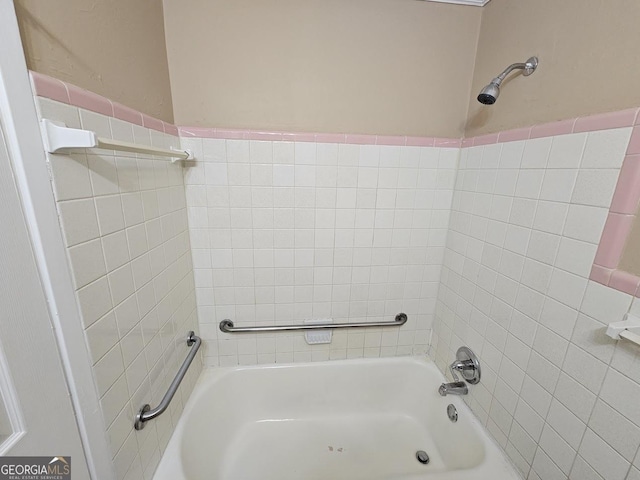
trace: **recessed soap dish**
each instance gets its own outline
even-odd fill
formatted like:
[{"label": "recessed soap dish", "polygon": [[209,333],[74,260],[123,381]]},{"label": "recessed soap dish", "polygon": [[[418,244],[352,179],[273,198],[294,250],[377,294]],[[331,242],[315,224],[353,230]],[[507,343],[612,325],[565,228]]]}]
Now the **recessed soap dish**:
[{"label": "recessed soap dish", "polygon": [[[310,345],[321,344],[327,344],[331,343],[332,339],[332,329],[322,329],[320,330],[311,330],[305,331],[305,339],[306,343]],[[329,318],[330,319],[313,319],[303,320],[305,324],[309,323],[320,324],[328,324],[333,323],[333,319]]]}]

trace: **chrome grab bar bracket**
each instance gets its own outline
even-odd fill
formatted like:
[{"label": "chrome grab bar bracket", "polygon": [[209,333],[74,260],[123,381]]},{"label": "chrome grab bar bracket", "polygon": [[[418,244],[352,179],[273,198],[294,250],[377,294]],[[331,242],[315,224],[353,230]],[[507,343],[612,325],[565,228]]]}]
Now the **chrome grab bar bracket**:
[{"label": "chrome grab bar bracket", "polygon": [[408,316],[404,313],[400,313],[395,316],[395,321],[371,322],[337,323],[325,323],[321,324],[315,323],[272,326],[235,327],[234,322],[228,319],[222,320],[219,325],[219,329],[225,333],[245,333],[264,332],[287,331],[313,330],[328,329],[351,328],[370,328],[383,327],[402,326],[407,322]]},{"label": "chrome grab bar bracket", "polygon": [[194,331],[189,331],[186,342],[189,347],[192,347],[166,393],[157,408],[151,409],[149,404],[143,405],[136,415],[134,425],[135,430],[142,430],[146,422],[164,413],[168,407],[196,354],[201,345],[202,341],[200,337],[196,336]]},{"label": "chrome grab bar bracket", "polygon": [[134,425],[135,430],[141,430],[144,428],[145,424],[144,414],[145,414],[151,410],[151,408],[149,404],[145,404],[139,411],[136,415]]}]

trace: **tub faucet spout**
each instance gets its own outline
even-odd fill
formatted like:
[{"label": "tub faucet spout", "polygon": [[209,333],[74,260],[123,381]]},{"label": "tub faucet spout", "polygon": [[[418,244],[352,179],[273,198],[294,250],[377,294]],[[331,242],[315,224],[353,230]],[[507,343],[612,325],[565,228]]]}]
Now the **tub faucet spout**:
[{"label": "tub faucet spout", "polygon": [[441,396],[446,396],[447,394],[458,395],[466,395],[468,392],[468,387],[464,381],[457,381],[449,383],[444,383],[439,387],[438,391]]},{"label": "tub faucet spout", "polygon": [[455,382],[445,383],[441,384],[438,391],[441,396],[446,396],[447,394],[458,395],[464,395],[468,394],[468,388],[465,382],[460,380],[455,371],[462,371],[466,366],[466,362],[457,361],[453,362],[449,367],[450,372]]}]

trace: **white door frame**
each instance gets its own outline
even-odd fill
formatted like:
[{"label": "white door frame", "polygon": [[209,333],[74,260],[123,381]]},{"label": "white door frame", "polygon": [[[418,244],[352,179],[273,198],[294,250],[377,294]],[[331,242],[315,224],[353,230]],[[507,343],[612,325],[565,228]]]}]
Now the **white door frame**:
[{"label": "white door frame", "polygon": [[14,7],[12,0],[0,0],[0,103],[7,147],[13,162],[15,177],[22,203],[36,262],[47,301],[70,395],[91,476],[96,480],[115,480],[115,473],[104,422],[102,417],[98,393],[93,380],[91,359],[87,348],[61,230],[58,218],[36,111]]}]

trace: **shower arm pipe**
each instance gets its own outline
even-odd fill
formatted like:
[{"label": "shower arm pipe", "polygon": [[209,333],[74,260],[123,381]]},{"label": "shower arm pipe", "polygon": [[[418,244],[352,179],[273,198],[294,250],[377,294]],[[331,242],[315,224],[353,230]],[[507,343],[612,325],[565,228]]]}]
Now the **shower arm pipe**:
[{"label": "shower arm pipe", "polygon": [[156,408],[152,409],[149,404],[145,404],[136,415],[134,425],[135,430],[142,430],[146,422],[155,418],[165,412],[168,407],[196,354],[201,345],[202,341],[200,337],[195,335],[195,331],[189,331],[186,341],[187,346],[191,347],[189,353],[185,359],[179,370],[160,403]]},{"label": "shower arm pipe", "polygon": [[331,324],[333,323],[316,323],[270,326],[240,327],[235,327],[233,321],[226,319],[220,322],[219,327],[222,332],[229,333],[244,333],[265,332],[288,331],[310,330],[329,329],[352,328],[368,328],[391,327],[398,327],[404,325],[407,321],[407,314],[400,313],[395,316],[395,321],[369,322],[339,323]]},{"label": "shower arm pipe", "polygon": [[503,72],[493,79],[490,83],[500,85],[504,80],[512,71],[517,70],[524,70],[523,75],[527,76],[531,74],[536,69],[537,65],[537,60],[532,57],[527,62],[523,63],[516,63],[512,64],[506,68]]}]

